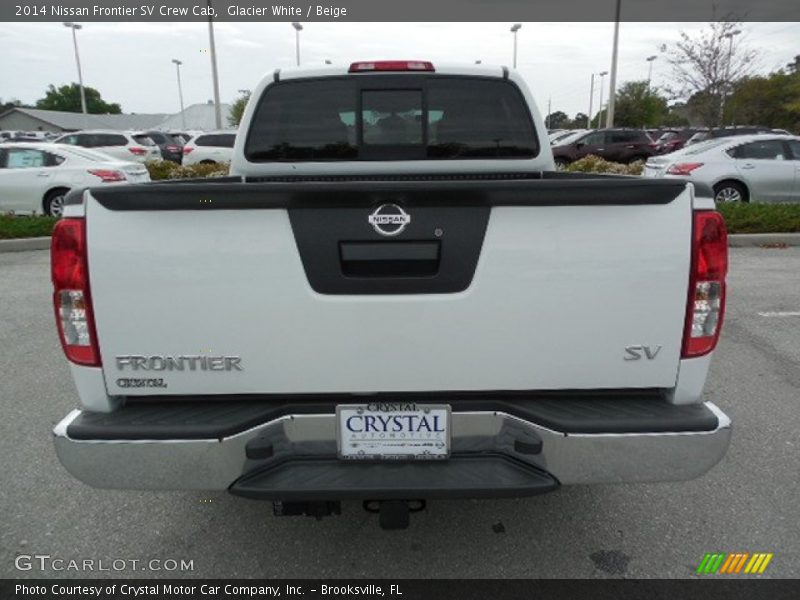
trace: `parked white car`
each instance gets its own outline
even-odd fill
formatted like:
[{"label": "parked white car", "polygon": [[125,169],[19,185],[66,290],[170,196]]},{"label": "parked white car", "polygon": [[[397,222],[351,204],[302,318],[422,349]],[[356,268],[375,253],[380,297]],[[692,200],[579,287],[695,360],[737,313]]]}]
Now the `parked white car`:
[{"label": "parked white car", "polygon": [[93,130],[91,131],[80,131],[62,136],[54,141],[54,143],[79,146],[97,151],[119,160],[144,163],[148,160],[161,160],[161,154],[157,145],[144,133],[107,130]]},{"label": "parked white car", "polygon": [[198,135],[192,138],[183,148],[183,165],[200,164],[211,164],[231,161],[236,136],[236,132],[226,131],[220,131],[216,132],[209,132]]},{"label": "parked white car", "polygon": [[645,164],[644,177],[662,177],[683,179],[695,184],[698,195],[713,196],[717,203],[740,202],[800,202],[800,137],[774,134],[758,134],[707,140],[666,155],[652,156]]},{"label": "parked white car", "polygon": [[10,212],[21,213],[42,213],[61,217],[64,198],[71,189],[117,183],[150,181],[149,173],[141,164],[129,161],[117,161],[103,154],[83,148],[47,143],[33,143],[15,144],[11,143],[0,146],[0,213]]}]

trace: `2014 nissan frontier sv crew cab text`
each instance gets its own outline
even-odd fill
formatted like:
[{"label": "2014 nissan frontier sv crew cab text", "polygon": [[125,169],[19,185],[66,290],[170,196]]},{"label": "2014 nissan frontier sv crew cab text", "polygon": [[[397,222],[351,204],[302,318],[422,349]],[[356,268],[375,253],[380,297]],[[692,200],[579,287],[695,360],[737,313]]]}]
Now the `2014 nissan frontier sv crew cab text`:
[{"label": "2014 nissan frontier sv crew cab text", "polygon": [[723,318],[727,264],[726,227],[710,199],[695,197],[691,186],[679,181],[556,172],[542,119],[524,80],[514,70],[483,65],[444,65],[421,61],[379,61],[274,71],[260,82],[247,106],[234,150],[230,177],[211,180],[100,187],[70,194],[52,239],[52,272],[56,322],[82,405],[55,426],[55,450],[69,473],[100,488],[227,490],[242,497],[271,500],[277,515],[339,513],[341,500],[361,499],[387,529],[408,526],[409,514],[433,498],[528,496],[572,484],[687,480],[703,474],[724,457],[732,423],[719,408],[703,399],[703,388]]}]

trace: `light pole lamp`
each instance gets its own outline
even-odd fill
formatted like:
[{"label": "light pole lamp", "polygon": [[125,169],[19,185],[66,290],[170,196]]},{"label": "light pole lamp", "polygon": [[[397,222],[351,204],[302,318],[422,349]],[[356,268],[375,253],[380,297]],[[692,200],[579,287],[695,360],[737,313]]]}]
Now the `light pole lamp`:
[{"label": "light pole lamp", "polygon": [[182,61],[176,59],[172,59],[172,63],[176,65],[179,100],[180,105],[182,126],[185,131],[186,127],[186,118],[184,110],[184,104],[182,92],[182,87],[180,69],[181,64],[182,66]]},{"label": "light pole lamp", "polygon": [[296,35],[296,65],[300,67],[300,33],[303,29],[303,26],[298,22],[292,22],[291,25],[295,29]]},{"label": "light pole lamp", "polygon": [[652,55],[648,57],[647,56],[646,60],[649,64],[648,69],[647,89],[650,90],[652,75],[653,61],[657,59],[657,55]]},{"label": "light pole lamp", "polygon": [[[64,26],[71,29],[73,38],[74,50],[77,67],[79,82],[80,95],[82,112],[85,116],[88,114],[84,88],[82,76],[82,72],[78,48],[76,31],[82,29],[82,25],[71,22],[63,22]],[[86,127],[86,118],[84,115],[84,124]]]},{"label": "light pole lamp", "polygon": [[517,68],[517,34],[522,25],[518,23],[513,25],[510,29],[513,35],[513,68]]},{"label": "light pole lamp", "polygon": [[214,98],[214,105],[215,123],[216,129],[221,129],[222,125],[221,106],[220,102],[219,81],[214,32],[213,19],[213,11],[211,11],[211,0],[207,0],[207,5],[209,9],[208,23],[209,35],[210,56],[212,71],[212,78]]},{"label": "light pole lamp", "polygon": [[600,78],[600,96],[599,101],[598,124],[598,129],[602,128],[602,122],[603,100],[604,82],[604,78],[608,73],[608,71],[604,71],[599,73]]},{"label": "light pole lamp", "polygon": [[743,32],[737,29],[722,35],[729,40],[729,50],[726,63],[725,80],[720,87],[721,96],[719,114],[719,123],[722,127],[724,120],[724,109],[726,101],[727,88],[729,84],[730,72],[730,67],[732,59],[733,45],[733,38]]},{"label": "light pole lamp", "polygon": [[618,64],[619,32],[621,13],[621,4],[622,0],[616,0],[614,33],[612,51],[612,59],[610,73],[610,84],[608,104],[606,114],[606,128],[611,128],[614,126],[617,74]]}]

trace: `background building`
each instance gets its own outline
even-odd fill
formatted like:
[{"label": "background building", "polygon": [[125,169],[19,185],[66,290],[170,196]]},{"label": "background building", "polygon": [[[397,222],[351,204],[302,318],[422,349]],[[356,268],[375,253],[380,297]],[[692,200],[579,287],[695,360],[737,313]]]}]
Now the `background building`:
[{"label": "background building", "polygon": [[[215,117],[213,103],[189,105],[182,113],[170,114],[89,114],[44,110],[30,108],[16,107],[0,114],[0,130],[13,131],[31,131],[70,132],[86,129],[137,130],[153,129],[186,130],[215,130]],[[228,128],[231,105],[221,104],[223,128]]]}]

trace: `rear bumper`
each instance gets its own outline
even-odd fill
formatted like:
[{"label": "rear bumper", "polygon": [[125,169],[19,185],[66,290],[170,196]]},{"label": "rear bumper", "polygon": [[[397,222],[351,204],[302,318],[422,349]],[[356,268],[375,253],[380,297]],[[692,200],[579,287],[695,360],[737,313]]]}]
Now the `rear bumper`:
[{"label": "rear bumper", "polygon": [[420,463],[355,463],[337,461],[335,412],[315,404],[270,407],[223,402],[177,406],[128,406],[108,415],[74,410],[54,428],[55,448],[60,461],[71,474],[86,483],[99,488],[228,490],[243,496],[286,500],[525,496],[548,491],[560,484],[672,481],[692,479],[705,473],[725,455],[731,435],[731,420],[712,403],[685,407],[651,400],[649,405],[627,399],[600,402],[583,399],[576,403],[499,402],[493,411],[489,403],[453,404],[451,460]]}]

